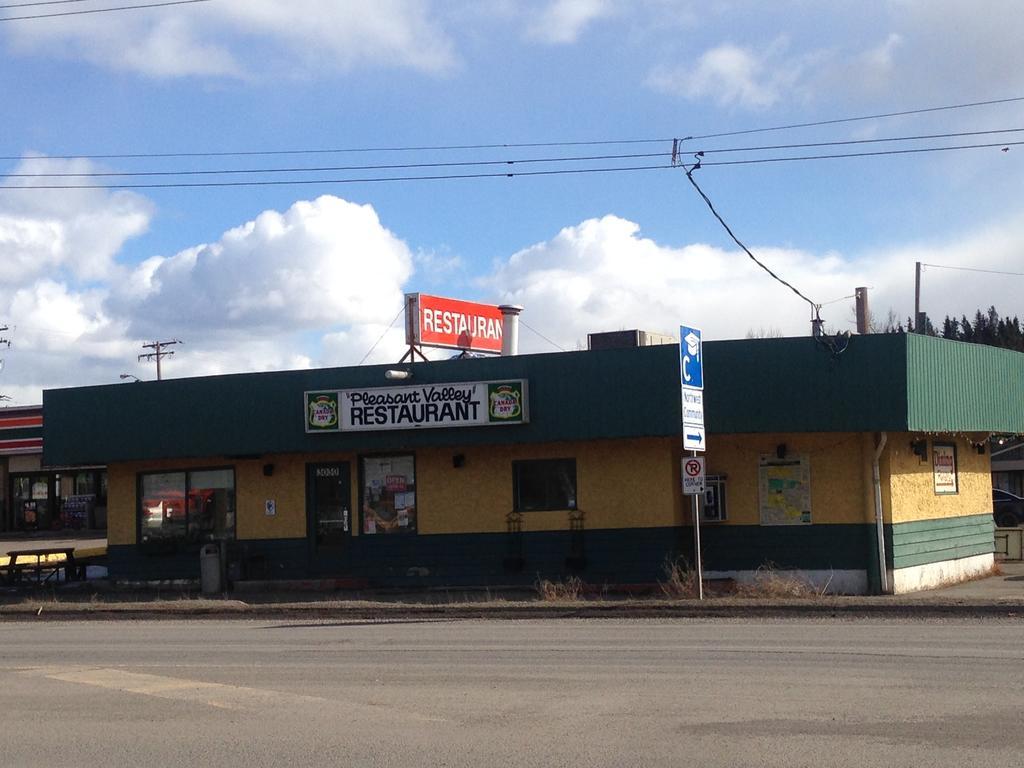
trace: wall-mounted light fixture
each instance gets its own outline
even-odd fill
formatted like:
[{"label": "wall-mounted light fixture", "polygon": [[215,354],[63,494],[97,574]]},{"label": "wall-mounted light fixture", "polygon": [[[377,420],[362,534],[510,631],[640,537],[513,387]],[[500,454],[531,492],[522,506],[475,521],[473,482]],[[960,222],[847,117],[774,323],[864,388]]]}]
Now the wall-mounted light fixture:
[{"label": "wall-mounted light fixture", "polygon": [[262,472],[264,476],[269,477],[273,475],[274,468],[274,464],[268,463],[263,465]]},{"label": "wall-mounted light fixture", "polygon": [[928,457],[927,446],[927,440],[921,439],[915,439],[910,442],[910,447],[913,454],[919,457],[922,462],[926,461]]},{"label": "wall-mounted light fixture", "polygon": [[387,369],[384,375],[386,380],[407,380],[412,379],[413,375],[411,371],[396,369]]},{"label": "wall-mounted light fixture", "polygon": [[453,455],[452,460],[452,464],[453,468],[460,468],[464,466],[465,462],[465,454],[460,453]]},{"label": "wall-mounted light fixture", "polygon": [[776,457],[780,460],[785,459],[787,452],[787,447],[785,443],[781,443],[776,446]]}]

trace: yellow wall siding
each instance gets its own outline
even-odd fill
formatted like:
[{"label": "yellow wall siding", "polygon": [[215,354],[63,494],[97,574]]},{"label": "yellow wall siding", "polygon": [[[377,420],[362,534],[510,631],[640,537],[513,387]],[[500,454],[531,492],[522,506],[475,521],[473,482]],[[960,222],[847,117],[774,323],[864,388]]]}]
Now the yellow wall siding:
[{"label": "yellow wall siding", "polygon": [[127,464],[112,464],[107,468],[108,488],[107,540],[109,545],[130,545],[136,543],[136,473],[133,467]]},{"label": "yellow wall siding", "polygon": [[[575,458],[577,466],[577,503],[588,528],[622,528],[678,525],[682,523],[678,441],[666,438],[536,445],[421,449],[416,451],[417,527],[422,534],[492,532],[506,531],[506,516],[512,509],[512,461],[524,459]],[[111,544],[135,544],[137,473],[234,466],[237,510],[236,532],[239,539],[306,538],[306,462],[350,461],[352,494],[352,533],[359,536],[357,456],[343,454],[265,456],[258,460],[222,460],[210,459],[120,463],[109,466],[109,539]],[[568,528],[568,510],[524,513],[523,531],[562,530]],[[277,515],[265,516],[265,500],[275,500]],[[453,468],[452,457],[457,453],[465,456],[463,467]],[[274,465],[270,477],[263,474],[264,464]]]},{"label": "yellow wall siding", "polygon": [[[864,523],[870,518],[864,505],[872,486],[865,487],[864,463],[871,460],[863,454],[869,442],[861,433],[808,433],[804,434],[739,434],[710,436],[707,457],[707,473],[726,475],[728,514],[726,525],[759,525],[759,459],[762,454],[775,455],[778,444],[786,444],[787,455],[808,454],[810,458],[811,516],[812,524],[843,523]],[[870,463],[866,475],[870,481]]]},{"label": "yellow wall siding", "polygon": [[[623,528],[679,525],[681,521],[681,493],[679,489],[679,452],[673,439],[656,439],[515,446],[431,449],[417,451],[417,509],[419,532],[425,533],[505,532],[507,514],[512,511],[512,461],[526,459],[575,458],[577,470],[577,505],[584,513],[587,528]],[[568,510],[524,513],[523,531],[560,530],[568,527]],[[451,457],[461,453],[465,458],[463,467],[453,468]]]},{"label": "yellow wall siding", "polygon": [[[966,438],[958,436],[931,436],[927,438],[928,448],[927,460],[922,462],[911,450],[910,444],[913,439],[926,439],[920,435],[902,433],[890,435],[889,458],[891,494],[885,509],[891,512],[891,522],[896,523],[991,513],[992,507],[991,496],[992,492],[990,458],[989,453],[979,454]],[[954,444],[956,448],[958,494],[938,494],[934,493],[933,456],[932,446],[934,442]]]}]

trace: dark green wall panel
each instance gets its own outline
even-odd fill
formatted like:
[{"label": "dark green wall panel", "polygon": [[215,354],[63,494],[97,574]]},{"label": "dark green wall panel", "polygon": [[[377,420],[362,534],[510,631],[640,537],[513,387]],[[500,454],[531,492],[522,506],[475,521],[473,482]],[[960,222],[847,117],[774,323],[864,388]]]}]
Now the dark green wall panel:
[{"label": "dark green wall panel", "polygon": [[891,529],[891,560],[894,568],[904,568],[992,553],[994,549],[994,527],[991,513],[964,517],[927,520],[893,525]]}]

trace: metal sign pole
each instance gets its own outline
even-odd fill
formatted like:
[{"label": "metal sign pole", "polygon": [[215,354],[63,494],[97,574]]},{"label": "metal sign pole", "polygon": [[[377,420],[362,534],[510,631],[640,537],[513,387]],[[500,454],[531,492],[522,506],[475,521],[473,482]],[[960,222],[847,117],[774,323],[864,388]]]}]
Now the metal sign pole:
[{"label": "metal sign pole", "polygon": [[[695,555],[697,576],[698,592],[698,599],[702,601],[704,597],[703,590],[703,574],[701,552],[700,527],[699,521],[698,502],[697,496],[693,495],[691,499],[694,529],[695,545]],[[696,457],[698,452],[691,450],[691,456]]]}]

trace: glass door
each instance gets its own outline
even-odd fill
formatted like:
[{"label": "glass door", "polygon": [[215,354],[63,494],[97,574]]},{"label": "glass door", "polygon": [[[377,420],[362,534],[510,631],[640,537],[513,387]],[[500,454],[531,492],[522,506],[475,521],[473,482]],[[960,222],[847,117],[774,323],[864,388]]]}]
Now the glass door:
[{"label": "glass door", "polygon": [[309,536],[315,557],[341,555],[345,550],[350,536],[352,522],[351,507],[350,467],[348,462],[307,464],[307,504],[309,524]]}]

